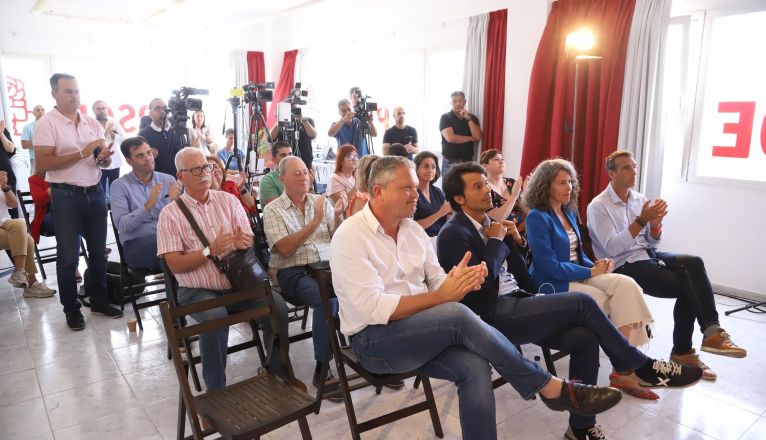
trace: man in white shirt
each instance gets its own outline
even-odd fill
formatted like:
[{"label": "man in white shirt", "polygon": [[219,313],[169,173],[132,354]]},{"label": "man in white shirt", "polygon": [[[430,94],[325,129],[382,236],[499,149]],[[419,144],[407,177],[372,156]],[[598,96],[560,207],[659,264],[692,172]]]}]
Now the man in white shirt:
[{"label": "man in white shirt", "polygon": [[344,221],[333,236],[330,253],[333,283],[338,299],[342,332],[350,337],[352,348],[365,368],[374,373],[387,374],[416,370],[424,375],[453,381],[458,387],[461,424],[464,438],[496,439],[495,409],[490,364],[527,400],[539,392],[542,400],[549,408],[593,415],[611,408],[621,399],[620,391],[610,388],[600,388],[562,380],[552,376],[535,363],[525,359],[508,339],[459,302],[466,293],[479,289],[487,273],[486,265],[467,266],[470,252],[447,274],[439,265],[429,239],[422,228],[412,219],[418,196],[414,164],[405,158],[388,156],[377,160],[372,168],[369,182],[371,202],[359,213]]},{"label": "man in white shirt", "polygon": [[112,161],[108,168],[102,169],[101,182],[106,198],[107,205],[110,201],[110,185],[120,177],[120,168],[123,162],[120,150],[120,145],[125,138],[125,134],[120,124],[112,119],[108,118],[108,106],[103,100],[98,100],[93,103],[92,108],[96,119],[103,128],[106,144],[110,146],[113,153],[112,157]]},{"label": "man in white shirt", "polygon": [[703,379],[715,380],[717,376],[699,357],[692,345],[695,318],[703,334],[702,351],[741,359],[747,355],[747,351],[733,343],[728,333],[720,326],[711,284],[708,277],[701,257],[657,251],[662,236],[662,222],[667,213],[667,202],[661,199],[650,200],[642,194],[631,189],[636,184],[636,163],[630,151],[618,150],[606,157],[606,169],[611,181],[607,188],[590,203],[587,210],[587,222],[596,258],[613,258],[616,272],[632,277],[642,288],[646,294],[663,298],[675,298],[673,344],[670,359],[678,363],[698,366],[704,369]]}]

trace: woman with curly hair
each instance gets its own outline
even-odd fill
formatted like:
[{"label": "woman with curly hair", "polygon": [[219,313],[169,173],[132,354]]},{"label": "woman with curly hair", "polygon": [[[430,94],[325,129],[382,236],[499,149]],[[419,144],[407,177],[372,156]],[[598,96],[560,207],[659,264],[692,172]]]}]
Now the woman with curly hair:
[{"label": "woman with curly hair", "polygon": [[[614,324],[632,345],[639,346],[648,342],[649,336],[647,328],[654,320],[644,298],[642,290],[634,280],[627,276],[611,273],[614,263],[609,259],[598,260],[594,263],[584,254],[578,226],[576,209],[579,184],[573,164],[563,159],[551,159],[540,163],[533,172],[523,196],[523,203],[530,210],[526,220],[527,238],[532,255],[531,273],[535,287],[538,292],[547,294],[577,291],[590,295]],[[636,377],[631,373],[623,375],[613,372],[610,376],[612,385],[622,389],[634,396],[647,399],[657,399],[657,395],[639,386]]]}]

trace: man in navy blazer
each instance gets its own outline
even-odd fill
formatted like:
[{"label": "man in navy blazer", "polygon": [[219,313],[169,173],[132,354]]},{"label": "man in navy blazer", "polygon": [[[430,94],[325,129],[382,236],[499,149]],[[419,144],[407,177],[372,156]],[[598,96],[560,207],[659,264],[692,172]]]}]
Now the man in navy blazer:
[{"label": "man in navy blazer", "polygon": [[[515,345],[531,343],[571,353],[569,376],[591,385],[596,385],[599,366],[599,345],[603,348],[617,371],[633,369],[640,378],[647,377],[651,383],[678,386],[697,382],[702,377],[702,369],[692,367],[671,378],[660,372],[668,362],[652,360],[630,345],[604,314],[592,298],[584,293],[571,293],[563,295],[532,295],[527,292],[531,285],[525,262],[513,238],[518,238],[514,223],[506,221],[500,223],[491,221],[485,212],[492,208],[490,191],[484,169],[476,163],[462,163],[451,168],[444,177],[443,186],[447,200],[456,213],[441,230],[437,239],[437,254],[440,265],[447,270],[458,264],[467,251],[471,252],[470,266],[486,262],[488,274],[480,290],[467,294],[462,301],[485,321],[498,329]],[[570,440],[606,438],[595,422],[595,416],[578,416],[572,412],[566,436]]]}]

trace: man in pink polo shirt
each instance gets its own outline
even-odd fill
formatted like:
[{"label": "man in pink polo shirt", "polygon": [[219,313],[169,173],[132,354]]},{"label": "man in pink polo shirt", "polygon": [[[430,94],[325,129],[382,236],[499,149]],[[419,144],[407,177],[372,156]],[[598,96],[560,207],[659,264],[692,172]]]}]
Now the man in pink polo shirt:
[{"label": "man in pink polo shirt", "polygon": [[[189,209],[209,243],[209,247],[204,247],[176,202],[166,205],[160,213],[157,226],[157,253],[164,258],[168,267],[176,277],[179,285],[177,294],[179,303],[186,304],[214,298],[231,292],[231,285],[225,275],[220,272],[212,260],[216,257],[222,257],[235,250],[253,246],[253,234],[245,211],[237,198],[225,191],[211,191],[212,167],[200,149],[193,147],[180,149],[174,160],[178,179],[185,186],[185,192],[179,197]],[[208,391],[223,388],[226,384],[225,372],[228,340],[228,327],[200,335],[200,352],[203,368],[203,377]],[[287,307],[280,295],[272,291],[281,334],[287,335]],[[227,316],[227,309],[219,308],[190,315],[199,323]],[[279,356],[271,355],[272,364],[268,367],[271,372],[277,374],[284,373],[284,367],[279,360]],[[256,307],[257,303],[241,303],[228,310],[233,312]],[[265,342],[271,339],[271,328],[268,320],[262,320]]]},{"label": "man in pink polo shirt", "polygon": [[52,95],[56,102],[55,108],[37,121],[33,140],[38,170],[47,172],[46,179],[50,184],[52,192],[51,208],[55,224],[55,233],[57,244],[57,278],[60,300],[65,312],[68,327],[72,330],[81,330],[86,326],[77,297],[75,274],[79,258],[79,234],[85,238],[89,252],[89,268],[84,286],[91,296],[91,313],[115,318],[122,316],[122,312],[108,304],[106,292],[106,250],[107,214],[104,191],[100,183],[101,169],[110,166],[112,152],[105,143],[103,129],[98,121],[79,112],[80,100],[78,84],[74,76],[57,72],[50,79]]}]

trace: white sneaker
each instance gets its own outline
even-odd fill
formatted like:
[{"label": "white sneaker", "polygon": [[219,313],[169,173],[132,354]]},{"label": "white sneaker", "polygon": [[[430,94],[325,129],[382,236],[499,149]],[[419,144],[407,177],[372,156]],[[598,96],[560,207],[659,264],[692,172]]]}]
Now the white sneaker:
[{"label": "white sneaker", "polygon": [[49,288],[45,283],[37,282],[36,280],[32,286],[24,289],[23,296],[29,298],[45,298],[53,296],[56,292],[56,290]]},{"label": "white sneaker", "polygon": [[10,277],[8,281],[11,284],[15,287],[19,288],[24,287],[28,287],[28,282],[27,273],[23,270],[14,271]]}]

